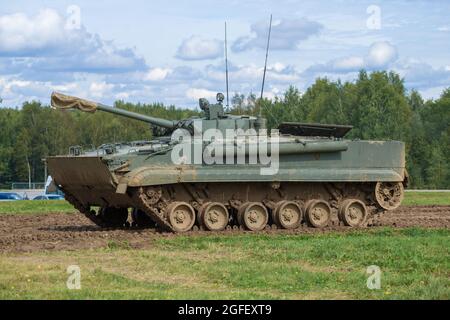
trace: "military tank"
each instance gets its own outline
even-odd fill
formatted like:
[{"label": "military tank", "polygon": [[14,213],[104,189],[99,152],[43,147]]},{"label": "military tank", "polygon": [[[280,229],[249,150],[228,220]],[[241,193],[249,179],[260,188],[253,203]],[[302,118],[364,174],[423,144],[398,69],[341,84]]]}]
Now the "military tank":
[{"label": "military tank", "polygon": [[408,176],[405,167],[405,144],[399,141],[365,141],[344,139],[352,127],[345,125],[301,123],[281,123],[276,131],[267,134],[265,118],[258,116],[239,116],[226,113],[223,104],[223,94],[217,94],[217,103],[211,104],[205,99],[198,101],[204,116],[178,120],[161,119],[54,92],[51,98],[51,106],[58,109],[76,109],[87,112],[103,111],[149,123],[161,135],[148,141],[104,145],[94,150],[86,151],[80,146],[71,147],[67,155],[53,156],[46,159],[49,172],[70,203],[93,222],[102,227],[122,227],[131,225],[175,232],[184,232],[194,229],[217,231],[238,228],[257,232],[267,228],[293,229],[305,226],[322,228],[335,224],[357,227],[375,225],[385,210],[393,210],[401,204]]}]

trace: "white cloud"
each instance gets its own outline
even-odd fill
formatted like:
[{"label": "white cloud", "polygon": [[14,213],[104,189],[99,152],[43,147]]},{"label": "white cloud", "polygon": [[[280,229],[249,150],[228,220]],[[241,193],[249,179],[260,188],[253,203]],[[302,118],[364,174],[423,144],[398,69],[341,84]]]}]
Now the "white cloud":
[{"label": "white cloud", "polygon": [[200,60],[215,59],[222,56],[224,49],[224,45],[222,41],[215,39],[204,39],[198,36],[193,35],[189,38],[184,40],[178,49],[176,54],[176,58],[183,60]]},{"label": "white cloud", "polygon": [[[305,40],[314,35],[318,34],[323,28],[322,24],[306,19],[296,19],[294,20],[286,19],[274,22],[272,26],[270,48],[276,50],[293,50],[297,48],[300,42]],[[238,38],[232,45],[232,50],[238,52],[256,48],[261,49],[265,49],[267,44],[268,28],[267,21],[262,21],[251,25],[252,35]]]},{"label": "white cloud", "polygon": [[73,83],[68,83],[57,85],[53,85],[52,87],[54,91],[60,91],[69,92],[73,91],[78,90],[78,86],[77,83],[71,82]]},{"label": "white cloud", "polygon": [[409,87],[421,90],[430,90],[431,88],[442,87],[448,87],[450,83],[450,70],[444,67],[438,68],[434,68],[430,65],[424,62],[419,61],[417,60],[412,59],[405,61],[401,61],[395,65],[394,70],[400,74],[405,80],[406,85]]},{"label": "white cloud", "polygon": [[173,70],[168,68],[161,68],[158,67],[150,69],[146,74],[145,73],[144,80],[155,81],[160,81],[166,79],[167,76],[173,72]]},{"label": "white cloud", "polygon": [[431,87],[426,89],[422,89],[421,88],[420,93],[423,99],[438,99],[442,94],[445,89],[450,88],[447,86],[439,86],[435,87]]},{"label": "white cloud", "polygon": [[57,46],[59,42],[69,40],[64,37],[66,31],[64,28],[64,22],[62,18],[55,10],[49,9],[44,9],[32,18],[22,13],[0,16],[0,53],[5,55],[9,54],[18,55],[22,54],[26,55],[30,53],[52,47]]},{"label": "white cloud", "polygon": [[[234,65],[230,63],[229,68],[229,78],[231,84],[250,82],[258,82],[262,81],[264,67],[253,64],[241,65]],[[279,62],[275,62],[274,64],[268,64],[265,78],[274,83],[280,83],[293,82],[299,79],[299,74],[293,66],[287,66]],[[210,65],[205,68],[205,79],[213,79],[221,82],[225,81],[225,70],[223,65],[216,66]]]},{"label": "white cloud", "polygon": [[190,99],[197,100],[201,98],[212,99],[214,99],[216,96],[217,92],[202,88],[189,88],[186,92],[186,97]]},{"label": "white cloud", "polygon": [[[2,66],[7,71],[14,72],[21,68],[23,71],[32,70],[37,73],[42,72],[79,72],[106,73],[127,72],[147,68],[144,59],[137,56],[133,49],[127,48],[122,49],[118,48],[110,41],[105,41],[98,35],[89,33],[82,25],[79,29],[67,28],[65,20],[55,9],[44,9],[32,17],[22,13],[0,16],[0,56],[7,57],[12,57],[16,59],[14,66]],[[17,61],[16,57],[24,57]]]},{"label": "white cloud", "polygon": [[42,97],[50,97],[51,90],[48,88],[48,84],[20,79],[3,77],[4,78],[0,78],[0,96],[3,100],[3,106],[16,106],[20,105],[23,101],[40,100],[42,101]]},{"label": "white cloud", "polygon": [[390,66],[397,60],[398,56],[396,47],[386,41],[373,42],[365,56],[354,56],[338,58],[327,62],[324,64],[318,64],[310,66],[305,72],[306,74],[325,73],[346,73],[358,71],[362,69],[365,69],[370,71],[375,70],[388,68]]},{"label": "white cloud", "polygon": [[110,93],[114,87],[114,85],[110,84],[105,83],[107,82],[92,82],[89,88],[89,92],[92,97],[101,98],[107,93]]},{"label": "white cloud", "polygon": [[286,67],[283,63],[277,62],[270,67],[276,72],[282,72]]},{"label": "white cloud", "polygon": [[130,96],[131,95],[127,92],[118,92],[120,93],[115,94],[115,98],[120,100],[124,100],[129,98]]},{"label": "white cloud", "polygon": [[381,68],[385,67],[397,59],[397,49],[393,45],[386,41],[379,41],[381,42],[376,42],[371,45],[368,55],[365,57],[366,63],[367,68]]},{"label": "white cloud", "polygon": [[363,68],[365,64],[364,59],[365,58],[357,57],[347,57],[345,58],[337,59],[332,62],[332,65],[333,69],[338,70],[352,70],[359,69]]}]

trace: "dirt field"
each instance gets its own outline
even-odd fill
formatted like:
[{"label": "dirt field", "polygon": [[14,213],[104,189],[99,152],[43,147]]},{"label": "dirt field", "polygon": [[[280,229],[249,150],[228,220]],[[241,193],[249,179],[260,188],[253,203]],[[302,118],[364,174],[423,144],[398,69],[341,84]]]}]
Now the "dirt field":
[{"label": "dirt field", "polygon": [[[50,214],[24,215],[0,215],[0,252],[30,252],[44,250],[71,250],[93,248],[118,245],[124,245],[134,248],[143,248],[151,246],[153,240],[165,237],[176,237],[177,235],[169,233],[159,233],[151,229],[136,230],[128,229],[102,229],[96,226],[81,214],[49,213]],[[384,215],[381,227],[388,226],[400,228],[409,227],[444,228],[450,228],[450,206],[406,206]],[[292,231],[267,229],[267,233],[303,234],[308,233],[324,233],[332,231],[343,232],[352,231],[349,227],[333,226],[325,229],[302,228]],[[201,231],[192,231],[190,235],[204,235],[212,233]],[[244,233],[244,231],[233,230],[227,232]]]}]

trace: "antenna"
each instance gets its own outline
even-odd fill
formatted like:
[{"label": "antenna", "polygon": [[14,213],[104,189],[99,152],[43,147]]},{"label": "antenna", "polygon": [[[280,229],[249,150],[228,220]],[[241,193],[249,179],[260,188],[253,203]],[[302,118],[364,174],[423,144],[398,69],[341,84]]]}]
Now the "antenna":
[{"label": "antenna", "polygon": [[[269,47],[271,31],[272,19],[272,15],[271,13],[270,18],[269,29],[267,43],[266,52],[264,69],[263,76],[261,91],[260,99],[262,100],[263,96],[265,80],[266,71],[267,67],[267,63]],[[261,107],[260,109],[260,114],[261,112]]]},{"label": "antenna", "polygon": [[227,25],[225,20],[225,56],[226,74],[226,96],[227,102],[226,107],[227,105],[227,112],[229,108],[229,90],[228,73],[228,67],[227,50]]}]

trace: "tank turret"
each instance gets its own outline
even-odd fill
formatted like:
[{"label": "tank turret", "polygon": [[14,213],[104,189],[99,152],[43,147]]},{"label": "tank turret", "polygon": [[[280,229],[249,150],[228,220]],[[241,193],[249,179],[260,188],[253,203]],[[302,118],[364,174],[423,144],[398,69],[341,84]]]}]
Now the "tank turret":
[{"label": "tank turret", "polygon": [[140,121],[146,122],[152,125],[166,129],[164,130],[159,130],[157,135],[166,135],[179,128],[185,129],[192,134],[202,132],[209,129],[216,129],[222,131],[225,135],[225,130],[230,129],[241,129],[245,130],[252,129],[258,130],[266,128],[266,123],[265,118],[248,116],[238,116],[225,113],[222,103],[224,99],[223,93],[217,93],[217,104],[211,104],[206,98],[199,98],[199,107],[204,113],[204,118],[197,117],[179,120],[170,120],[153,117],[137,113],[91,101],[55,92],[53,92],[51,98],[51,107],[58,109],[78,109],[85,112],[95,112],[99,110],[106,112],[115,114]]}]

